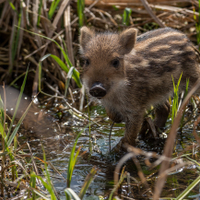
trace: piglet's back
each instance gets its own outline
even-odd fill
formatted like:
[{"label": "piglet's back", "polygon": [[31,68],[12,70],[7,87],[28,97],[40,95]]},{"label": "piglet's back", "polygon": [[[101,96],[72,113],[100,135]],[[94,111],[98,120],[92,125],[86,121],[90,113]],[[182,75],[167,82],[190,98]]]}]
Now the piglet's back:
[{"label": "piglet's back", "polygon": [[180,89],[184,89],[186,83],[186,79],[189,79],[190,83],[190,86],[192,86],[200,76],[200,69],[198,59],[199,55],[197,51],[189,40],[186,35],[176,30],[169,28],[162,28],[152,31],[148,32],[137,37],[136,43],[132,52],[126,56],[126,65],[127,75],[130,83],[130,87],[134,87],[134,89],[137,93],[139,102],[144,101],[144,104],[149,99],[149,103],[153,104],[157,103],[157,99],[161,100],[163,95],[163,100],[173,93],[173,89],[172,76],[176,84],[181,74],[182,74],[181,84]]}]

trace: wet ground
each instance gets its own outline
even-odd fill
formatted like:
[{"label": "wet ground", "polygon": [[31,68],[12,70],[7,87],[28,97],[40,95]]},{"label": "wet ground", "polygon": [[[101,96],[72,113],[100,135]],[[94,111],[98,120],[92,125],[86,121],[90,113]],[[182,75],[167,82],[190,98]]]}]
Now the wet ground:
[{"label": "wet ground", "polygon": [[[43,158],[42,146],[44,147],[47,159],[61,174],[56,173],[49,164],[49,169],[53,183],[61,199],[65,199],[64,189],[67,187],[67,170],[70,152],[72,148],[75,138],[80,131],[84,130],[77,143],[77,147],[82,147],[80,155],[73,174],[71,187],[78,195],[86,177],[94,165],[98,168],[98,172],[94,180],[87,191],[86,197],[90,196],[94,198],[97,196],[109,197],[108,196],[113,188],[113,172],[119,160],[123,155],[113,154],[109,154],[109,135],[111,122],[108,118],[103,108],[99,106],[90,107],[90,120],[81,117],[67,107],[63,101],[51,103],[47,101],[41,105],[33,105],[22,126],[19,132],[19,137],[20,145],[28,141],[35,156]],[[162,196],[169,197],[175,197],[187,187],[199,174],[198,165],[191,162],[191,164],[176,171],[171,173],[168,177],[167,182],[163,191]],[[180,132],[176,141],[176,146],[174,152],[174,157],[179,155],[190,145],[194,142],[196,142],[192,134],[194,116],[184,127],[181,134]],[[139,140],[136,146],[147,151],[154,151],[162,155],[164,143],[164,139],[152,140],[149,139],[145,141]],[[125,183],[121,190],[123,195],[132,197],[136,199],[143,199],[148,197],[145,192],[145,186],[132,183],[131,195],[128,194],[128,188]],[[154,169],[147,168],[142,157],[138,157],[143,171],[146,176],[154,174],[147,182],[153,190],[158,171],[158,167]],[[123,135],[124,131],[124,124],[115,124],[112,131],[112,147],[114,147]],[[132,161],[126,162],[126,169],[135,179],[140,180],[137,174],[137,169]],[[198,187],[189,194],[192,200],[199,192],[199,188]],[[165,132],[169,132],[170,122],[169,119]],[[84,128],[89,122],[94,124],[89,128]],[[12,105],[6,109],[8,113],[12,111]],[[29,102],[28,97],[23,97],[25,101]],[[196,156],[197,162],[199,159],[199,155],[197,152]],[[25,108],[20,108],[22,113]],[[88,111],[84,113],[88,115]]]},{"label": "wet ground", "polygon": [[[44,111],[40,126],[35,121],[34,124],[37,128],[28,127],[28,131],[21,127],[19,139],[21,143],[25,142],[28,138],[31,147],[36,156],[43,158],[43,154],[41,146],[42,144],[44,146],[47,159],[61,174],[61,176],[53,171],[51,167],[49,167],[51,174],[54,186],[57,190],[61,199],[65,199],[64,189],[67,187],[67,170],[70,153],[77,135],[80,131],[84,130],[78,141],[77,146],[78,147],[82,146],[80,155],[73,174],[71,188],[77,193],[79,193],[85,179],[94,165],[98,169],[98,173],[95,177],[95,179],[88,190],[86,195],[98,195],[105,196],[109,194],[113,187],[113,174],[117,161],[120,157],[116,155],[109,155],[109,141],[108,137],[110,130],[110,122],[105,114],[104,110],[97,107],[92,112],[91,121],[95,115],[96,117],[101,114],[101,120],[97,123],[101,126],[96,125],[92,125],[91,130],[88,128],[84,128],[88,121],[80,119],[74,115],[72,115],[67,111],[62,112],[62,117],[58,117],[60,111],[55,104],[53,109],[48,109],[43,107]],[[114,146],[123,134],[124,129],[123,124],[119,124],[119,126],[115,126],[112,131],[112,146]],[[50,121],[49,125],[45,119],[45,124],[41,123],[44,118]],[[42,125],[42,132],[38,129]],[[46,131],[44,130],[44,126],[46,127]]]}]

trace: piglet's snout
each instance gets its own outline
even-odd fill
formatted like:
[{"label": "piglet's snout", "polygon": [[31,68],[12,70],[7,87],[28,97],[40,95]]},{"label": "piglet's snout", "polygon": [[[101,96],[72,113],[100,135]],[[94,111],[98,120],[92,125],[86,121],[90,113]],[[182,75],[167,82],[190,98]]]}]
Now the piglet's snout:
[{"label": "piglet's snout", "polygon": [[91,96],[95,97],[99,99],[103,98],[106,94],[106,90],[103,86],[103,84],[99,82],[95,82],[92,86],[89,91],[90,95],[93,95]]}]

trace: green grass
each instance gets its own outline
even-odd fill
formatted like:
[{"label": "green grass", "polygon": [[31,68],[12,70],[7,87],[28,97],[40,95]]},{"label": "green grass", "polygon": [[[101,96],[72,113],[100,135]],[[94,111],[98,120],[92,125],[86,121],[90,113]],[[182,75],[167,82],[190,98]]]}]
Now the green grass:
[{"label": "green grass", "polygon": [[[183,102],[181,101],[180,102],[179,94],[180,96],[179,91],[180,93],[179,89],[180,81],[181,83],[182,74],[181,74],[177,83],[177,85],[175,85],[175,84],[173,76],[172,77],[173,86],[174,90],[174,94],[173,99],[171,113],[171,122],[173,125],[174,119],[176,116],[181,103]],[[182,100],[185,98],[188,93],[189,83],[189,79],[187,79],[186,82],[186,86],[185,90],[184,95],[181,100]],[[184,110],[180,124],[180,128],[181,130],[184,124],[184,115],[185,111]]]},{"label": "green grass", "polygon": [[[200,182],[200,176],[199,176],[188,186],[187,187],[181,194],[180,193],[176,199],[177,200],[181,200],[186,197],[187,197],[187,196],[192,189],[197,186]],[[195,164],[196,162],[197,161],[190,158],[188,159],[192,160]],[[199,166],[199,163],[198,164]]]},{"label": "green grass", "polygon": [[[58,57],[56,55],[48,54],[41,58],[39,65],[41,65],[42,61],[43,61],[47,58],[50,57],[54,59],[59,65],[63,70],[64,71],[68,74],[69,73],[68,77],[71,78],[69,77],[73,78],[79,88],[83,87],[82,86],[82,84],[80,78],[80,74],[76,68],[74,68],[69,59],[67,55],[62,48],[62,52],[64,56],[65,60],[67,64],[66,64]],[[60,45],[59,47],[61,48]]]},{"label": "green grass", "polygon": [[84,24],[84,15],[85,1],[83,0],[77,0],[77,9],[79,21],[79,27],[82,27]]},{"label": "green grass", "polygon": [[16,10],[16,9],[12,2],[10,0],[9,3],[11,7],[15,12]]},{"label": "green grass", "polygon": [[11,133],[14,122],[19,105],[22,97],[26,82],[28,73],[28,67],[27,70],[23,83],[21,87],[20,93],[17,101],[14,113],[7,132],[5,136],[4,132],[5,134],[4,126],[5,128],[5,124],[3,124],[3,122],[5,123],[5,113],[3,113],[3,108],[1,108],[1,112],[2,116],[1,117],[3,121],[1,121],[0,128],[2,130],[0,130],[6,146],[9,147],[13,141],[15,136],[16,136],[18,130],[26,115],[31,104],[29,106],[23,114],[22,116],[15,127],[12,133]]},{"label": "green grass", "polygon": [[49,21],[50,20],[51,20],[56,10],[57,9],[60,2],[60,0],[53,0],[50,7],[48,14]]},{"label": "green grass", "polygon": [[81,147],[79,147],[75,155],[75,150],[78,140],[78,139],[81,135],[82,132],[80,132],[77,136],[76,138],[72,149],[71,152],[68,165],[67,178],[67,187],[70,188],[72,176],[75,165],[77,161],[77,157],[80,151]]},{"label": "green grass", "polygon": [[37,26],[41,25],[40,24],[41,15],[42,9],[43,0],[40,0],[38,11],[38,15]]},{"label": "green grass", "polygon": [[14,62],[17,52],[19,42],[20,32],[20,28],[22,21],[22,11],[23,13],[22,6],[22,1],[20,4],[20,9],[19,13],[11,2],[10,1],[10,5],[12,9],[16,12],[16,16],[18,17],[17,29],[16,27],[14,27],[12,36],[11,51],[11,60],[8,72],[8,73],[10,76],[13,70],[13,66]]},{"label": "green grass", "polygon": [[[6,157],[8,156],[10,160],[11,165],[12,181],[14,181],[17,177],[18,179],[18,173],[16,169],[15,156],[14,151],[16,150],[17,146],[17,133],[21,124],[23,121],[27,113],[30,106],[30,104],[16,125],[14,129],[13,130],[13,126],[17,111],[19,107],[20,102],[22,97],[26,82],[28,73],[28,68],[23,82],[23,83],[21,87],[20,93],[18,98],[12,119],[11,119],[9,127],[7,126],[6,119],[6,111],[5,113],[6,108],[4,106],[2,99],[0,99],[0,132],[2,140],[2,165],[5,166],[6,164]],[[1,177],[5,177],[3,170],[1,170],[2,174],[1,173]],[[3,185],[1,185],[1,190],[3,193]],[[14,140],[14,145],[13,143]]]},{"label": "green grass", "polygon": [[174,94],[173,98],[172,109],[171,120],[172,118],[171,122],[173,123],[178,111],[179,103],[179,86],[181,81],[182,75],[183,74],[181,74],[177,83],[177,85],[175,85],[175,82],[173,76],[172,77],[173,86],[174,90]]},{"label": "green grass", "polygon": [[72,149],[71,152],[68,164],[67,179],[67,187],[65,191],[66,197],[67,200],[69,200],[72,196],[77,200],[78,200],[78,198],[82,199],[86,192],[93,179],[95,174],[96,174],[97,170],[93,167],[90,172],[86,178],[84,183],[82,187],[80,192],[79,197],[73,192],[70,188],[72,177],[73,172],[75,165],[77,161],[77,157],[80,152],[81,147],[80,146],[75,154],[75,151],[78,139],[81,135],[85,129],[86,128],[89,126],[90,128],[90,123],[80,132],[79,133],[76,138]]},{"label": "green grass", "polygon": [[[31,186],[27,190],[27,199],[34,200],[40,198],[50,200],[48,199],[56,200],[57,196],[51,178],[48,168],[48,163],[46,160],[46,154],[43,148],[43,160],[39,159],[44,165],[44,169],[42,175],[37,175],[33,169],[30,164],[31,160],[27,162],[27,160],[23,158],[22,164],[16,157],[15,146],[13,142],[15,136],[16,136],[19,126],[22,122],[30,106],[26,110],[14,129],[13,131],[10,131],[10,137],[9,134],[10,127],[12,127],[15,115],[13,117],[8,128],[7,127],[5,111],[4,105],[2,100],[0,98],[0,131],[2,140],[3,148],[2,152],[0,155],[2,158],[2,168],[6,167],[6,164],[10,165],[12,167],[7,167],[8,168],[7,173],[10,168],[11,180],[14,181],[19,178],[19,184],[21,184],[21,179],[26,179],[26,185],[27,183]],[[70,187],[72,178],[73,170],[74,170],[81,147],[78,148],[76,152],[75,151],[78,139],[81,135],[85,128],[89,126],[88,124],[77,136],[74,143],[70,156],[68,164],[67,177],[67,187],[65,190],[66,195],[66,199],[71,199],[71,196],[76,197],[81,200],[85,194],[95,175],[97,171],[95,168],[92,168],[91,171],[87,177],[80,192],[79,197],[74,192]],[[21,88],[20,94],[18,98],[18,102],[20,102],[24,89],[27,76],[27,72]],[[25,175],[18,176],[18,170],[19,166],[23,167]],[[1,182],[4,182],[4,179],[7,180],[9,179],[5,177],[3,170],[1,170]],[[1,194],[4,195],[4,184],[1,184]],[[38,185],[38,180],[40,181],[44,188],[41,188],[41,185]],[[18,109],[19,105],[17,102],[16,106],[15,111]],[[8,163],[8,156],[10,160],[10,163]],[[21,149],[22,156],[24,154]],[[47,190],[48,194],[44,191]],[[32,160],[36,157],[32,157]],[[29,174],[26,172],[30,171]],[[20,155],[17,156],[20,157]],[[8,177],[8,175],[5,176]]]},{"label": "green grass", "polygon": [[[184,99],[188,93],[189,83],[189,79],[187,79],[186,82],[186,87],[184,95]],[[184,124],[184,116],[185,112],[184,110],[180,124],[180,129],[182,129]]]},{"label": "green grass", "polygon": [[[39,179],[43,185],[47,190],[51,198],[51,200],[57,200],[54,190],[54,189],[51,179],[47,166],[46,157],[44,149],[43,150],[43,157],[45,169],[43,172],[43,174],[46,176],[43,178],[40,176],[35,174],[35,172],[32,172],[31,174],[31,178],[30,185],[36,186],[35,183],[37,178],[38,179]],[[44,198],[44,194],[38,193],[37,191],[37,193],[39,196]],[[36,195],[36,190],[33,190],[33,197],[37,196]],[[34,186],[33,188],[35,188]]]},{"label": "green grass", "polygon": [[130,18],[132,11],[130,8],[125,8],[124,11],[122,21],[123,19],[123,24],[127,26],[131,25],[130,24]]},{"label": "green grass", "polygon": [[[74,67],[69,59],[69,58],[64,49],[54,40],[45,36],[39,34],[23,29],[24,30],[29,33],[36,35],[51,41],[55,43],[60,50],[64,58],[64,62],[57,56],[52,54],[48,54],[44,56],[40,59],[39,66],[39,92],[42,92],[43,94],[41,87],[42,68],[42,62],[49,57],[50,57],[55,60],[58,64],[68,75],[65,86],[66,86],[65,93],[66,95],[66,92],[69,86],[69,79],[72,78],[80,89],[82,86],[81,80],[80,78],[80,74],[76,68]],[[43,93],[47,95],[49,94]]]}]

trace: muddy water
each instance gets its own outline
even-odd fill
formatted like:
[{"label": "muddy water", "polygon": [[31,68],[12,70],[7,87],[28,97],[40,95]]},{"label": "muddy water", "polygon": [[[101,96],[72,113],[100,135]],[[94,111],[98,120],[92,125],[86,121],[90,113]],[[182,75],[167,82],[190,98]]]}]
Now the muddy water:
[{"label": "muddy water", "polygon": [[[113,187],[113,174],[116,164],[122,155],[110,154],[109,152],[108,137],[111,123],[107,117],[104,110],[100,107],[94,107],[90,109],[90,114],[91,120],[97,120],[99,125],[92,125],[91,129],[87,128],[83,129],[88,123],[88,121],[78,117],[62,107],[58,103],[50,106],[47,104],[40,106],[34,106],[33,110],[31,110],[32,114],[28,116],[20,130],[19,137],[20,142],[22,143],[28,140],[31,147],[35,155],[41,158],[43,157],[42,146],[44,147],[47,158],[60,173],[60,175],[53,170],[51,166],[48,167],[51,174],[52,181],[61,199],[65,199],[64,190],[67,186],[66,182],[69,157],[76,135],[84,129],[82,136],[79,138],[77,147],[82,146],[81,154],[76,165],[74,170],[71,184],[71,188],[78,194],[88,173],[89,173],[93,166],[98,167],[98,172],[88,190],[86,195],[94,198],[98,196],[107,197],[112,189]],[[195,163],[190,165],[191,166],[185,167],[168,177],[166,186],[163,192],[162,196],[175,197],[190,183],[197,177],[197,171]],[[194,140],[192,133],[192,123],[188,123],[183,129],[182,134],[178,134],[175,151],[176,157],[187,146],[191,144]],[[153,141],[149,139],[145,141],[140,140],[137,144],[138,147],[148,151],[155,151],[161,155],[164,144],[164,140]],[[124,131],[124,124],[116,124],[112,131],[112,147],[116,145],[119,140],[122,136]],[[144,192],[140,192],[146,188],[138,188],[138,186],[133,186],[133,190],[134,198],[139,199],[147,198]],[[139,181],[137,170],[132,161],[129,161],[126,168],[131,174],[135,178]],[[145,166],[142,158],[138,158],[146,176],[157,171],[157,169],[151,171]],[[126,185],[122,190],[124,195],[128,195]],[[189,196],[198,194],[198,187],[197,189]],[[154,187],[154,181],[150,181],[150,188]],[[33,113],[36,120],[33,120]],[[183,178],[187,175],[187,179]]]}]

